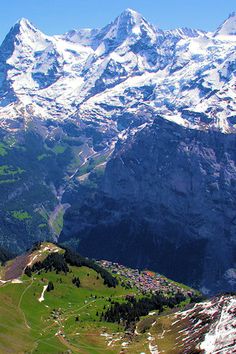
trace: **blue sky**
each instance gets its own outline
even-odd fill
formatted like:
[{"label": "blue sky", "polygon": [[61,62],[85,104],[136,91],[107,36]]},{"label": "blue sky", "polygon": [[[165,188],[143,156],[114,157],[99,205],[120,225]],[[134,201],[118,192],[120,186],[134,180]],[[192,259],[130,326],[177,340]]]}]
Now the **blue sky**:
[{"label": "blue sky", "polygon": [[110,22],[126,8],[132,8],[143,14],[143,16],[153,24],[164,29],[169,29],[183,26],[203,29],[206,30],[214,30],[232,12],[236,10],[236,0],[7,0],[1,1],[0,24],[0,42],[4,38],[10,28],[19,18],[24,17],[32,21],[39,29],[48,34],[60,34],[74,28],[89,27],[95,28],[104,26]]}]

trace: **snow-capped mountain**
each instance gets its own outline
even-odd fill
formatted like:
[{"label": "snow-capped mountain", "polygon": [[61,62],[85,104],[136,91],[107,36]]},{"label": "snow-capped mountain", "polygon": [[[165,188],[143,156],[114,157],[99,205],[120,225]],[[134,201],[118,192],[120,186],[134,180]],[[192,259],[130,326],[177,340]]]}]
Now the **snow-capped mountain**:
[{"label": "snow-capped mountain", "polygon": [[128,9],[102,29],[76,29],[61,35],[49,36],[36,29],[28,20],[23,19],[13,26],[0,47],[0,153],[2,163],[0,170],[0,245],[18,252],[29,246],[36,240],[51,237],[79,248],[85,254],[93,257],[117,260],[135,267],[154,268],[171,277],[203,289],[205,293],[235,289],[235,231],[236,159],[235,144],[236,122],[236,15],[232,14],[214,33],[185,28],[171,30],[156,29],[135,11]]},{"label": "snow-capped mountain", "polygon": [[[215,37],[218,36],[236,36],[236,14],[234,11],[233,13],[229,15],[228,19],[219,27],[214,35]],[[233,38],[231,38],[231,40],[236,40]]]},{"label": "snow-capped mountain", "polygon": [[236,17],[233,13],[214,34],[201,31],[183,28],[171,31],[162,31],[149,24],[141,15],[129,8],[110,24],[101,29],[91,29],[74,30],[60,36],[47,36],[35,28],[29,21],[22,19],[10,30],[0,49],[1,86],[0,107],[1,126],[7,127],[10,118],[23,118],[27,121],[32,116],[42,119],[65,119],[70,117],[86,120],[98,120],[107,126],[124,112],[131,113],[148,109],[154,114],[164,114],[166,118],[197,129],[212,127],[217,128],[225,132],[234,131],[235,95],[235,47]]}]

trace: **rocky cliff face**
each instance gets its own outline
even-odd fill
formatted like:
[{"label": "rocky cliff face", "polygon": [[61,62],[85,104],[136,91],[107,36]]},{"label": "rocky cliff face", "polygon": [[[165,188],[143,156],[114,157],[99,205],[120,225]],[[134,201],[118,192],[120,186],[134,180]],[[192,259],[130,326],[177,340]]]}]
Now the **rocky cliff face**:
[{"label": "rocky cliff face", "polygon": [[[108,257],[119,260],[133,266],[146,267],[153,267],[171,277],[202,288],[206,292],[216,292],[222,289],[235,290],[235,278],[236,240],[235,236],[236,226],[236,145],[235,134],[225,135],[215,131],[198,131],[181,127],[158,116],[152,126],[144,128],[122,144],[118,144],[115,152],[106,169],[101,191],[96,195],[88,198],[74,216],[72,210],[68,215],[68,223],[62,238],[66,239],[66,234],[75,235],[80,238],[80,249],[85,253],[98,258]],[[70,221],[75,216],[77,226],[72,232]]]}]

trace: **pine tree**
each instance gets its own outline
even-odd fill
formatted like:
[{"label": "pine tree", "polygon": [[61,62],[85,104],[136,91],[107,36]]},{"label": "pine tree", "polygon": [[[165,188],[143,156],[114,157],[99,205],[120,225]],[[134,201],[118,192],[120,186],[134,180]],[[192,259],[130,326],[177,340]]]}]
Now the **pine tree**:
[{"label": "pine tree", "polygon": [[33,276],[32,275],[32,272],[30,267],[27,266],[25,269],[25,274],[29,277]]},{"label": "pine tree", "polygon": [[47,287],[47,292],[49,292],[53,290],[54,290],[54,286],[52,282],[50,280]]}]

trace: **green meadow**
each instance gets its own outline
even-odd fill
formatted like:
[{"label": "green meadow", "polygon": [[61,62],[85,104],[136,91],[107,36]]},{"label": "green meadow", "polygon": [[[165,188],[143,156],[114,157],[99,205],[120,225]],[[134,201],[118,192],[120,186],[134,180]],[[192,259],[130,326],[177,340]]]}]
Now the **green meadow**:
[{"label": "green meadow", "polygon": [[[115,348],[109,351],[106,344],[105,337],[100,335],[104,332],[111,333],[122,331],[124,330],[117,324],[107,323],[100,320],[101,313],[109,306],[111,300],[122,301],[127,294],[135,291],[127,291],[123,287],[109,288],[103,284],[103,279],[94,271],[86,267],[70,267],[70,271],[67,275],[51,272],[35,275],[32,279],[24,275],[22,278],[23,283],[19,284],[6,284],[0,287],[0,315],[1,321],[0,348],[2,353],[9,350],[16,353],[57,353],[64,352],[69,349],[73,352],[88,353],[109,353],[117,352]],[[54,285],[54,291],[44,293],[45,301],[38,302],[44,287],[51,280]],[[72,284],[72,277],[79,277],[82,285],[78,288]],[[55,335],[59,332],[63,332],[62,336]]]}]

